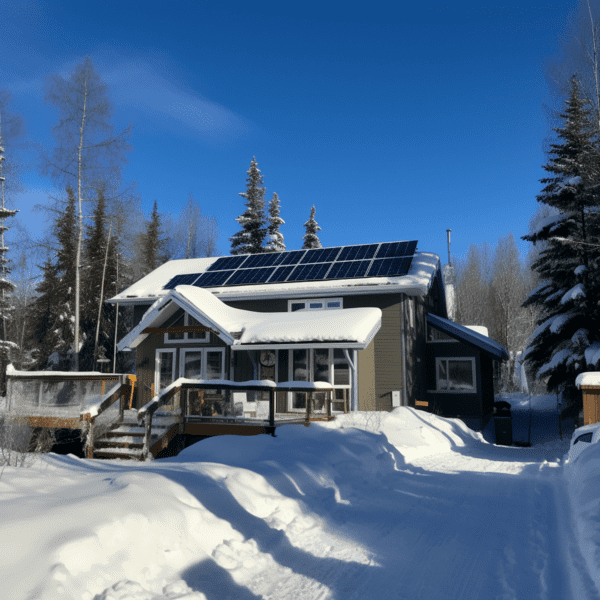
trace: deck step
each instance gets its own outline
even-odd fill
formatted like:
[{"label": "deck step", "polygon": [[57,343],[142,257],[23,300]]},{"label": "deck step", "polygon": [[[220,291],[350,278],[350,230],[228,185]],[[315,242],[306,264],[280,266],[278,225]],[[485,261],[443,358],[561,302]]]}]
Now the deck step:
[{"label": "deck step", "polygon": [[99,448],[94,450],[94,458],[105,458],[109,459],[113,458],[130,459],[141,460],[143,453],[141,449],[113,447],[114,448]]}]

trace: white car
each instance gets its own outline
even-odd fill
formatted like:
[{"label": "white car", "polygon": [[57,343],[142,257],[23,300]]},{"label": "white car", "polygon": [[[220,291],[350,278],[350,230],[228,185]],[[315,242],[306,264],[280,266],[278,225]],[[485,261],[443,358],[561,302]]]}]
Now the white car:
[{"label": "white car", "polygon": [[568,456],[568,461],[572,462],[587,448],[593,443],[597,443],[600,439],[600,422],[588,425],[577,428],[573,433]]}]

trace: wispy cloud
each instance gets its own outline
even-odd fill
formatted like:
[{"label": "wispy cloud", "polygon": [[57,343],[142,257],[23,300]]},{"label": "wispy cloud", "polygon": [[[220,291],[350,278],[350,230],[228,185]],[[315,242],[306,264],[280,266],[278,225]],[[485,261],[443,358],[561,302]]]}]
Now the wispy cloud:
[{"label": "wispy cloud", "polygon": [[[220,104],[204,98],[200,93],[185,90],[162,74],[168,68],[162,60],[135,59],[119,57],[112,49],[109,51],[103,50],[90,54],[97,71],[109,88],[110,97],[117,110],[127,108],[144,113],[152,119],[152,125],[157,129],[169,124],[169,119],[183,127],[188,133],[195,132],[204,136],[223,139],[240,137],[254,128],[251,122]],[[38,72],[35,77],[11,82],[8,86],[13,95],[39,95],[43,94],[45,79],[50,73],[43,75]],[[84,57],[80,59],[64,62],[52,71],[66,78],[70,76]],[[159,63],[156,67],[153,62]]]}]

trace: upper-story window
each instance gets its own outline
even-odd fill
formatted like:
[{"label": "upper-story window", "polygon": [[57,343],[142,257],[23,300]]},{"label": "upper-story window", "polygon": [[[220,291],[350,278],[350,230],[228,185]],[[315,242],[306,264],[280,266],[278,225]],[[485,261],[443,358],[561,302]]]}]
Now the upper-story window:
[{"label": "upper-story window", "polygon": [[[164,340],[165,342],[178,343],[194,342],[198,343],[209,342],[209,332],[185,332],[183,333],[166,333]],[[167,324],[167,327],[188,326],[201,326],[202,324],[188,314],[182,311],[180,314],[175,317],[172,321]]]},{"label": "upper-story window", "polygon": [[308,310],[318,310],[339,309],[343,308],[343,298],[327,298],[325,299],[296,299],[288,301],[288,311],[292,312]]}]

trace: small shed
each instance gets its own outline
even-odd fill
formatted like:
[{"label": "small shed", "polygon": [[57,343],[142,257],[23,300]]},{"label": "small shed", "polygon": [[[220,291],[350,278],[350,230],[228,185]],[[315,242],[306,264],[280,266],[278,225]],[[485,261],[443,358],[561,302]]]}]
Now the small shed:
[{"label": "small shed", "polygon": [[426,348],[426,406],[426,410],[445,417],[461,418],[470,428],[482,430],[493,413],[494,396],[493,381],[493,361],[502,361],[508,359],[508,353],[502,346],[481,332],[433,314],[427,314],[428,330]]},{"label": "small shed", "polygon": [[576,386],[582,390],[583,402],[583,416],[584,418],[583,425],[588,425],[600,422],[600,372],[585,372],[578,375],[576,379]]}]

